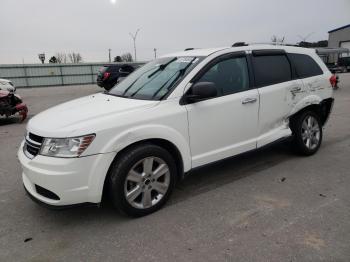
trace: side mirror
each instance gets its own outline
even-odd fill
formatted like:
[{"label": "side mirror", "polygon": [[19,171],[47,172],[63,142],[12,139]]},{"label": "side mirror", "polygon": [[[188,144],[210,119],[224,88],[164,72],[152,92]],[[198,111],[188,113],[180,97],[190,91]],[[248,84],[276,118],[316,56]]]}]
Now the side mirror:
[{"label": "side mirror", "polygon": [[217,96],[217,88],[214,82],[199,82],[194,84],[191,88],[189,93],[184,97],[187,104],[188,103],[193,103],[208,99]]}]

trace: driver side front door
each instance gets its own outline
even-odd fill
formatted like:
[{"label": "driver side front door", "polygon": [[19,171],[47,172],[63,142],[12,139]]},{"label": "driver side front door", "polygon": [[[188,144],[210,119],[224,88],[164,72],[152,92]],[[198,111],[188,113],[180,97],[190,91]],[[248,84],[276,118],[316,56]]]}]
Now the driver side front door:
[{"label": "driver side front door", "polygon": [[191,104],[185,105],[188,113],[190,143],[192,158],[192,166],[193,168],[244,152],[251,150],[256,148],[256,139],[258,132],[258,123],[259,95],[257,89],[251,89],[250,85],[247,59],[245,55],[238,55],[232,54],[215,60],[204,72],[196,82],[212,82],[216,84],[218,93],[217,97]]}]

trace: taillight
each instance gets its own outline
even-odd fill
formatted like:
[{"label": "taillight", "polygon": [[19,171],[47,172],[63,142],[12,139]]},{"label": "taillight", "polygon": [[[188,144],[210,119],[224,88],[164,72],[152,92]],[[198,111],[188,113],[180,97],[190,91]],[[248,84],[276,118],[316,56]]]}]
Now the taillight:
[{"label": "taillight", "polygon": [[329,80],[330,84],[331,82],[332,87],[336,87],[338,83],[338,77],[336,75],[332,75],[330,79]]},{"label": "taillight", "polygon": [[103,80],[107,80],[105,79],[109,78],[111,73],[107,72],[106,71],[103,75]]},{"label": "taillight", "polygon": [[331,85],[332,87],[336,87],[338,81],[336,75],[332,75],[329,80],[330,80]]}]

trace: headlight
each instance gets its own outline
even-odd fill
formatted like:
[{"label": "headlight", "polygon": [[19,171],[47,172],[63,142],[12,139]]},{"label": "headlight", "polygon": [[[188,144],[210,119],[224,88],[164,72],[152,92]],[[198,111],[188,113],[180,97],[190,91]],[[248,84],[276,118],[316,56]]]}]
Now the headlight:
[{"label": "headlight", "polygon": [[41,147],[40,154],[45,156],[58,157],[68,158],[79,157],[87,148],[91,144],[95,137],[95,135],[88,135],[86,136],[70,138],[45,138],[43,142]]}]

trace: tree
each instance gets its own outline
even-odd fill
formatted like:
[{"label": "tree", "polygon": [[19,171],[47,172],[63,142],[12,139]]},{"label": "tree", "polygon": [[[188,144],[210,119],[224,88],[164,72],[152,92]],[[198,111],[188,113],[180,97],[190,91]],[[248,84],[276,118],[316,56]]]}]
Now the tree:
[{"label": "tree", "polygon": [[49,61],[49,63],[57,63],[57,58],[54,56],[52,56]]},{"label": "tree", "polygon": [[79,63],[83,61],[81,60],[83,60],[81,55],[79,54],[81,53],[79,53],[72,52],[68,54],[69,61],[72,63]]},{"label": "tree", "polygon": [[326,40],[320,40],[322,41],[314,42],[308,42],[302,41],[298,43],[298,46],[303,47],[309,48],[326,47],[328,46],[328,41]]},{"label": "tree", "polygon": [[61,64],[62,63],[67,63],[67,54],[65,53],[56,53],[55,58],[56,56],[57,62],[57,63]]},{"label": "tree", "polygon": [[271,38],[271,42],[277,44],[283,44],[285,39],[284,35],[282,38],[279,38],[275,35],[274,34]]},{"label": "tree", "polygon": [[131,54],[129,53],[125,53],[121,55],[121,58],[123,62],[133,62],[133,58]]},{"label": "tree", "polygon": [[114,58],[114,62],[123,62],[122,57],[121,56],[117,56]]}]

